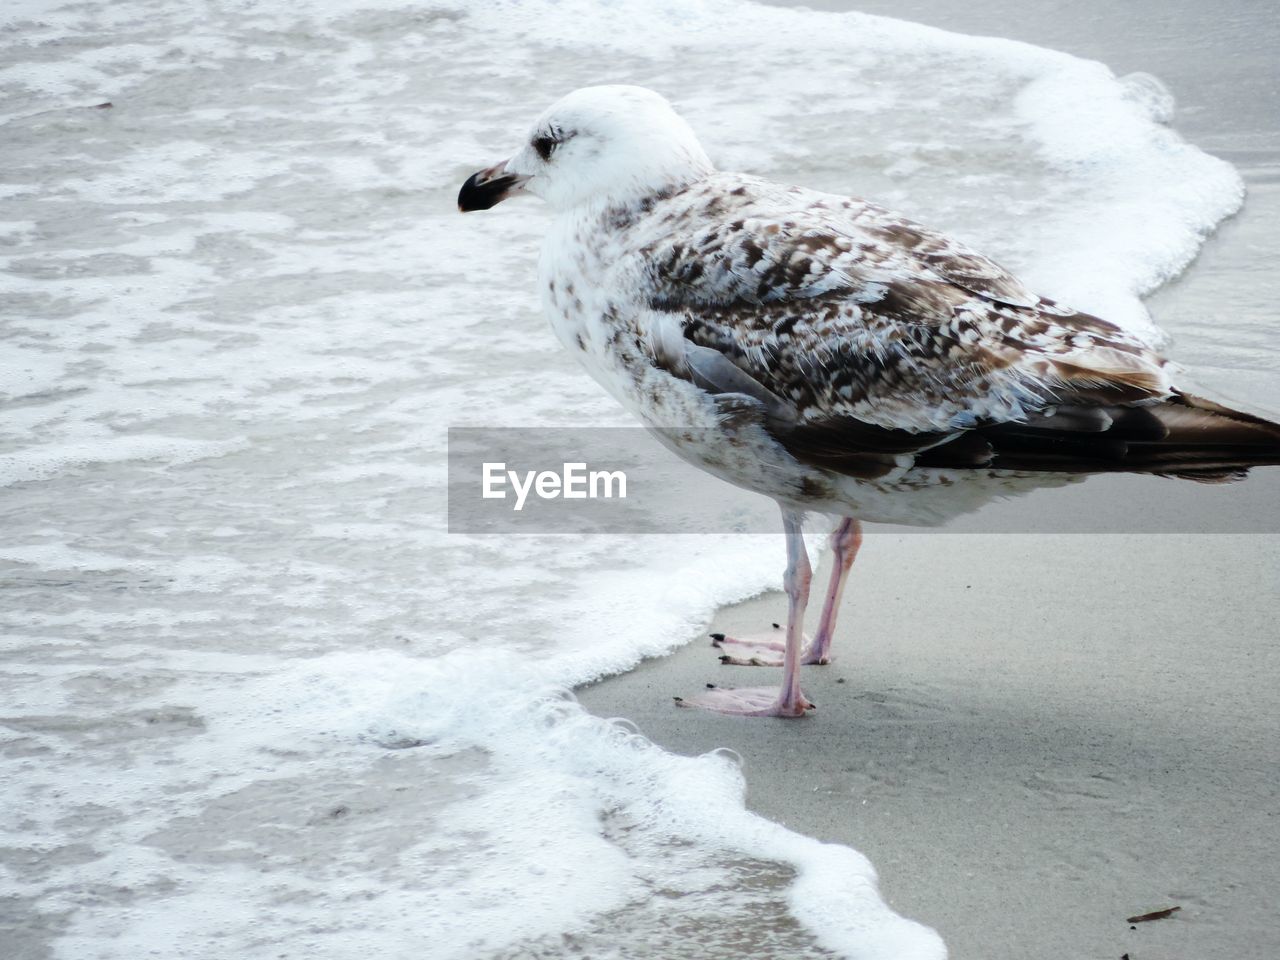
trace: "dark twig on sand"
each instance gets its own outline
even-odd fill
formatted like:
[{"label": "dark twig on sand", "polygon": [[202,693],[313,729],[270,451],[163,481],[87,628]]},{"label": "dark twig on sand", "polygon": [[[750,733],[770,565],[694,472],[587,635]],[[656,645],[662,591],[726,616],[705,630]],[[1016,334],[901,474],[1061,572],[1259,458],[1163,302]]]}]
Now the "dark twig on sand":
[{"label": "dark twig on sand", "polygon": [[1181,906],[1175,906],[1127,918],[1126,922],[1132,924],[1164,919],[1169,917],[1180,910]]}]

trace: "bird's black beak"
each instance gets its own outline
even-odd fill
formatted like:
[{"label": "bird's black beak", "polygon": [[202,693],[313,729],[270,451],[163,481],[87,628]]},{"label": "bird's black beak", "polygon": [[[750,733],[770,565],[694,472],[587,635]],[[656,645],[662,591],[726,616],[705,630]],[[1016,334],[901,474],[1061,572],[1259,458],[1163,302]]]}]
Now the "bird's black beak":
[{"label": "bird's black beak", "polygon": [[458,196],[458,206],[461,213],[489,209],[520,190],[529,177],[506,173],[506,160],[491,167],[478,171],[468,178],[462,187]]}]

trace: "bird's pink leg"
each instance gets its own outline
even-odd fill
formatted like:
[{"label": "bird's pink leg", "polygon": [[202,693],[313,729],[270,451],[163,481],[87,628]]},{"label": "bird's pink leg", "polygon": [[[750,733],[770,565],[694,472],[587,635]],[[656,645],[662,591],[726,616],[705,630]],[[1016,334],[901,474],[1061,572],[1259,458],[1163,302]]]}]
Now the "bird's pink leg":
[{"label": "bird's pink leg", "polygon": [[[801,660],[802,664],[827,664],[831,662],[831,649],[836,622],[846,581],[863,539],[861,524],[855,518],[845,518],[831,534],[830,541],[833,557],[833,567],[817,632],[812,640],[805,638]],[[749,666],[782,666],[785,643],[765,638],[747,637],[739,638],[717,633],[711,635],[713,647],[735,651],[722,655],[719,660],[726,665]],[[781,637],[782,632],[775,623]]]},{"label": "bird's pink leg", "polygon": [[781,688],[716,688],[687,699],[676,698],[680,706],[695,706],[723,713],[753,716],[799,717],[814,706],[802,694],[799,683],[802,649],[804,642],[802,627],[812,576],[811,569],[803,539],[800,514],[784,507],[783,516],[788,556],[788,565],[784,580],[789,603]]},{"label": "bird's pink leg", "polygon": [[837,617],[845,584],[863,540],[861,523],[853,518],[845,518],[831,534],[830,541],[833,557],[833,567],[817,632],[811,645],[806,650],[802,661],[806,664],[827,664],[831,662],[830,652]]}]

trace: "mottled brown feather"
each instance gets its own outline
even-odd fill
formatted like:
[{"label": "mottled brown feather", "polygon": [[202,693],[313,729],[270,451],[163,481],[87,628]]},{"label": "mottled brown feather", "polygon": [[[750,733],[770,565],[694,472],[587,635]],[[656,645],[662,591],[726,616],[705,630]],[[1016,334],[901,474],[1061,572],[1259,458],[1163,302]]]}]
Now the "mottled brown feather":
[{"label": "mottled brown feather", "polygon": [[[764,418],[769,430],[798,459],[857,477],[880,477],[904,465],[1070,472],[1138,470],[1212,481],[1230,478],[1249,465],[1280,462],[1280,426],[1173,390],[1165,361],[1141,339],[1105,320],[1035,296],[1002,267],[947,237],[865,202],[776,188],[750,178],[739,178],[709,224],[702,218],[696,231],[671,229],[642,249],[650,308],[674,317],[689,346],[718,351],[749,379],[751,394],[782,399]],[[691,202],[677,194],[666,203]],[[682,376],[678,362],[666,368]],[[715,182],[694,189],[720,189]]]}]

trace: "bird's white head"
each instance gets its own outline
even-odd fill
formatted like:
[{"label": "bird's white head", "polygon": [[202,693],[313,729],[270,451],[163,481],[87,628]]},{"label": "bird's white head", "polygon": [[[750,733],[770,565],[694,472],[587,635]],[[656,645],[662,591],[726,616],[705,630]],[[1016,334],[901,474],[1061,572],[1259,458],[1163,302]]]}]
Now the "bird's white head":
[{"label": "bird's white head", "polygon": [[535,123],[524,145],[508,160],[477,172],[464,185],[457,201],[462,211],[487,209],[518,192],[529,192],[558,209],[569,209],[585,203],[625,204],[662,191],[684,186],[708,176],[714,168],[690,127],[661,95],[640,86],[606,85],[577,89],[551,106]]}]

